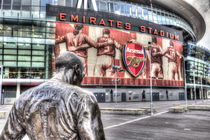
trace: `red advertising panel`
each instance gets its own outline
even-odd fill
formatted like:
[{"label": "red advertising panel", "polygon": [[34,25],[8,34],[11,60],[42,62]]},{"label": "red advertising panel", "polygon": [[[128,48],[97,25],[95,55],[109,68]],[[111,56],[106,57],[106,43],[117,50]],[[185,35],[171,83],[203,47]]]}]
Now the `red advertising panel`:
[{"label": "red advertising panel", "polygon": [[[120,66],[125,71],[118,72],[117,75],[120,80],[118,84],[121,85],[129,85],[133,86],[144,85],[149,85],[150,71],[150,60],[151,62],[151,69],[153,81],[153,85],[160,86],[184,86],[183,75],[183,67],[182,60],[183,62],[182,47],[182,42],[177,41],[155,36],[154,35],[111,28],[87,25],[83,25],[78,23],[64,23],[56,22],[56,43],[54,51],[54,60],[61,53],[67,51],[73,52],[79,56],[84,64],[86,68],[86,75],[83,81],[83,85],[112,85],[114,84],[113,80],[115,75],[113,74],[112,64]],[[151,61],[150,58],[150,51],[151,53]]]}]

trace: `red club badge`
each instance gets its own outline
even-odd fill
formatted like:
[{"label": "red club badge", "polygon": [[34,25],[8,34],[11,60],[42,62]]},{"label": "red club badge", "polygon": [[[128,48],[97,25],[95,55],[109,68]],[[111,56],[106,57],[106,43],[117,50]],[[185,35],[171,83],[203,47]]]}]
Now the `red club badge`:
[{"label": "red club badge", "polygon": [[123,58],[124,64],[126,68],[131,75],[135,77],[138,77],[143,69],[145,65],[146,61],[146,55],[145,48],[143,46],[136,44],[126,44],[128,45],[124,45],[123,50]]}]

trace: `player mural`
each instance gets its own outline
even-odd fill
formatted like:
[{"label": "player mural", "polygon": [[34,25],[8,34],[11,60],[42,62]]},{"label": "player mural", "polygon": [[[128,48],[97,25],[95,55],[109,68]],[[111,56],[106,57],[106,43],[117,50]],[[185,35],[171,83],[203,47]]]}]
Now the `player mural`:
[{"label": "player mural", "polygon": [[[112,64],[117,65],[121,67],[124,71],[118,73],[117,75],[120,80],[119,84],[124,85],[149,85],[150,71],[150,67],[149,62],[151,62],[152,79],[159,82],[152,82],[159,86],[166,86],[167,84],[170,86],[183,86],[183,82],[182,51],[182,42],[177,41],[142,33],[116,29],[112,28],[95,26],[88,25],[84,25],[77,23],[64,23],[56,22],[56,44],[54,50],[54,60],[61,52],[70,51],[76,53],[80,58],[85,65],[86,71],[86,75],[83,81],[83,84],[94,84],[92,85],[102,84],[113,85],[112,79],[114,78],[114,74],[112,68]],[[148,46],[148,42],[151,42],[151,60],[149,56],[150,54],[150,50]],[[132,53],[135,52],[136,54]]]},{"label": "player mural", "polygon": [[163,72],[162,63],[163,51],[161,47],[158,43],[157,41],[157,37],[154,37],[153,35],[152,39],[151,54],[151,62],[152,78],[155,79],[163,79]]}]

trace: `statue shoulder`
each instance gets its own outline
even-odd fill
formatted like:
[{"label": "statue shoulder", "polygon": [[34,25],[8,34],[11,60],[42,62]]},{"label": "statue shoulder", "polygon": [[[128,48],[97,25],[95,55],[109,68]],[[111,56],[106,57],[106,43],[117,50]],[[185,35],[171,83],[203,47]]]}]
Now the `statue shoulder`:
[{"label": "statue shoulder", "polygon": [[92,92],[82,88],[81,87],[73,86],[73,87],[75,90],[79,95],[79,96],[83,98],[88,96],[91,97],[95,97],[93,93]]}]

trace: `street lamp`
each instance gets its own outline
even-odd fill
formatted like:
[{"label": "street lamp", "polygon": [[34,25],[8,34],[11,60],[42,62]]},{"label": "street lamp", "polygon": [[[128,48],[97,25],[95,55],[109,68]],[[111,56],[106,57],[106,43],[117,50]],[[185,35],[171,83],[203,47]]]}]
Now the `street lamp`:
[{"label": "street lamp", "polygon": [[1,69],[0,82],[0,105],[2,105],[3,104],[2,99],[2,85],[3,71],[3,65],[1,65]]},{"label": "street lamp", "polygon": [[186,106],[188,106],[187,92],[187,83],[186,79],[187,75],[186,72],[185,59],[183,60],[184,62],[183,61],[184,67],[184,72],[185,78],[184,76],[185,80],[184,78],[185,82],[185,98]]},{"label": "street lamp", "polygon": [[193,74],[194,86],[194,93],[195,101],[195,105],[197,102],[197,96],[196,91],[195,78],[195,66],[193,64],[192,68],[193,70]]},{"label": "street lamp", "polygon": [[203,73],[204,72],[200,71],[200,76],[201,82],[200,80],[201,84],[201,92],[202,102],[204,102],[203,91],[202,78]]},{"label": "street lamp", "polygon": [[152,88],[152,78],[151,65],[151,42],[148,42],[148,44],[150,55],[150,105],[151,117],[153,114],[153,101]]},{"label": "street lamp", "polygon": [[115,81],[114,79],[115,83],[115,101],[117,104],[117,81],[118,83],[117,76],[117,72],[125,71],[123,69],[119,69],[122,67],[117,65],[112,65],[112,69],[114,70],[115,74]]}]

